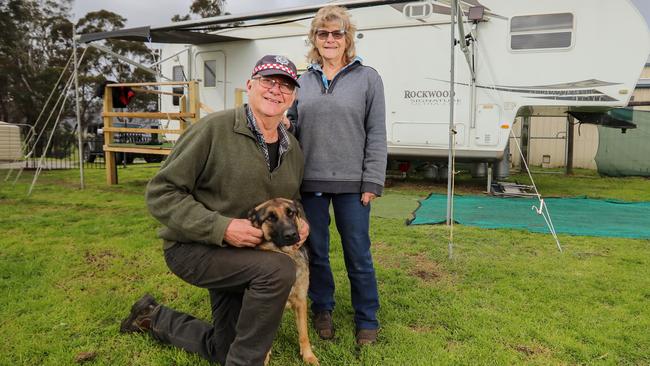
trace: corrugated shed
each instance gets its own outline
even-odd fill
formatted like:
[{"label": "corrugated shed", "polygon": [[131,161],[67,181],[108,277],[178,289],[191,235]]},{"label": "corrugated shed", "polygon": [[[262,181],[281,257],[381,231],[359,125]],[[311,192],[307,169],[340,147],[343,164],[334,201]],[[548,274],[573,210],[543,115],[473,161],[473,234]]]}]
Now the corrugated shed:
[{"label": "corrugated shed", "polygon": [[0,122],[0,161],[13,161],[22,158],[22,141],[19,127],[5,122]]},{"label": "corrugated shed", "polygon": [[[566,162],[566,131],[567,125],[566,118],[552,117],[532,117],[530,131],[530,145],[528,161],[531,166],[540,166],[552,168],[564,167]],[[574,147],[573,166],[577,168],[596,169],[595,157],[598,147],[598,128],[594,125],[583,124],[574,126]],[[520,166],[520,156],[513,141],[511,141],[510,150],[512,157],[512,166]],[[519,117],[513,129],[515,136],[520,136],[522,122]]]}]

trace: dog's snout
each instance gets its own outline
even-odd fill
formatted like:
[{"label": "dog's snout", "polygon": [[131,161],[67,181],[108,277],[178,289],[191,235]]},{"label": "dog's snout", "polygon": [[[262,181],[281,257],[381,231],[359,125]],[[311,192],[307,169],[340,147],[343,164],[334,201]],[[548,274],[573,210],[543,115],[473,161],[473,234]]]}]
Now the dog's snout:
[{"label": "dog's snout", "polygon": [[297,232],[295,231],[291,231],[284,234],[284,241],[287,243],[294,243],[298,241],[299,237]]},{"label": "dog's snout", "polygon": [[277,235],[273,237],[273,242],[279,247],[290,246],[296,244],[300,238],[297,229],[286,229],[284,230],[280,230]]}]

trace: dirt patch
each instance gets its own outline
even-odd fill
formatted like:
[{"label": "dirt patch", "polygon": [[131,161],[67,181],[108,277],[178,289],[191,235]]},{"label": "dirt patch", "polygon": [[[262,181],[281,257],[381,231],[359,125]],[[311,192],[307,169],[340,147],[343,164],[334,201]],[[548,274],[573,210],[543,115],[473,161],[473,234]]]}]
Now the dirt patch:
[{"label": "dirt patch", "polygon": [[452,340],[450,341],[448,341],[445,348],[446,348],[446,350],[450,352],[454,351],[458,349],[462,346],[462,343],[460,341]]},{"label": "dirt patch", "polygon": [[381,264],[384,268],[399,269],[405,269],[409,275],[417,278],[426,283],[437,282],[446,277],[447,274],[440,264],[430,259],[423,253],[405,253],[396,254],[386,243],[378,242],[372,245],[373,254],[376,263]]},{"label": "dirt patch", "polygon": [[419,253],[414,255],[409,255],[409,258],[412,258],[413,268],[408,272],[413,276],[420,278],[423,282],[434,282],[440,280],[443,276],[445,272],[444,272],[439,263],[433,261],[429,259],[424,253]]},{"label": "dirt patch", "polygon": [[84,255],[84,259],[87,264],[92,267],[96,269],[101,271],[107,269],[110,265],[113,260],[118,256],[108,251],[102,251],[97,253],[93,253],[87,250]]},{"label": "dirt patch", "polygon": [[85,362],[92,361],[96,358],[97,354],[97,353],[93,351],[94,352],[84,352],[78,353],[75,357],[75,362],[80,364]]},{"label": "dirt patch", "polygon": [[606,247],[605,249],[599,252],[594,251],[592,252],[578,252],[574,254],[578,259],[588,259],[592,257],[609,257],[609,251]]},{"label": "dirt patch", "polygon": [[550,353],[549,349],[540,345],[515,345],[513,348],[517,351],[523,354],[527,357],[534,357],[536,356]]},{"label": "dirt patch", "polygon": [[423,325],[410,325],[409,328],[411,330],[414,332],[419,333],[430,333],[433,329],[432,327]]},{"label": "dirt patch", "polygon": [[[446,193],[447,189],[447,182],[445,181],[436,182],[424,179],[387,179],[385,187],[397,190],[412,191],[419,191],[439,193]],[[471,179],[468,177],[462,180],[457,180],[458,185],[456,187],[457,193],[471,194],[469,193],[480,194],[485,192],[485,181],[482,179]]]}]

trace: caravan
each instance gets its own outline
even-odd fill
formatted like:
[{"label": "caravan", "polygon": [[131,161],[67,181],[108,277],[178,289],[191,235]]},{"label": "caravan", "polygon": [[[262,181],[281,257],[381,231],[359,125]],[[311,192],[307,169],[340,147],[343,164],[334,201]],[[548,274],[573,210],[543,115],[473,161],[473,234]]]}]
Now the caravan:
[{"label": "caravan", "polygon": [[[630,0],[470,0],[458,1],[464,17],[455,33],[459,47],[455,47],[455,97],[450,97],[450,1],[365,1],[345,1],[358,28],[356,36],[357,51],[367,65],[375,67],[383,78],[385,90],[388,149],[390,157],[402,159],[447,160],[449,144],[450,103],[455,103],[454,125],[456,158],[467,161],[496,161],[503,158],[513,124],[518,116],[565,116],[567,112],[596,112],[627,105],[650,50],[650,42],[645,21]],[[85,35],[87,41],[104,38],[143,39],[164,43],[160,65],[161,75],[176,81],[200,79],[199,91],[204,113],[230,108],[245,102],[244,84],[250,76],[250,63],[265,54],[282,54],[295,61],[299,69],[306,70],[307,34],[312,16],[319,7],[311,6],[246,15],[233,15],[175,23],[168,26],[124,30],[103,35]],[[178,110],[179,97],[161,96],[161,110]]]}]

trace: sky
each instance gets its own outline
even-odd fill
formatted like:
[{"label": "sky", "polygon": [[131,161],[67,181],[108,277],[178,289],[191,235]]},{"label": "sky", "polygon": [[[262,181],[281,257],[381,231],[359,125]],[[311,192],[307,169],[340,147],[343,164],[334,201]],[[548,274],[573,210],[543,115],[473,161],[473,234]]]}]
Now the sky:
[{"label": "sky", "polygon": [[[163,25],[171,23],[171,19],[175,14],[186,15],[193,0],[74,0],[73,11],[75,20],[84,16],[87,12],[103,9],[118,13],[127,19],[127,27],[134,27],[146,25]],[[277,9],[328,2],[324,0],[227,0],[225,11],[235,14],[239,14],[262,11],[272,9]]]},{"label": "sky", "polygon": [[[145,25],[160,25],[169,24],[172,16],[176,14],[186,15],[193,0],[74,0],[73,12],[76,20],[88,12],[103,9],[110,10],[127,18],[127,27],[135,27]],[[227,0],[225,10],[233,14],[238,14],[291,7],[315,4],[326,2],[325,0]],[[646,19],[646,23],[650,23],[650,0],[632,0]]]}]

